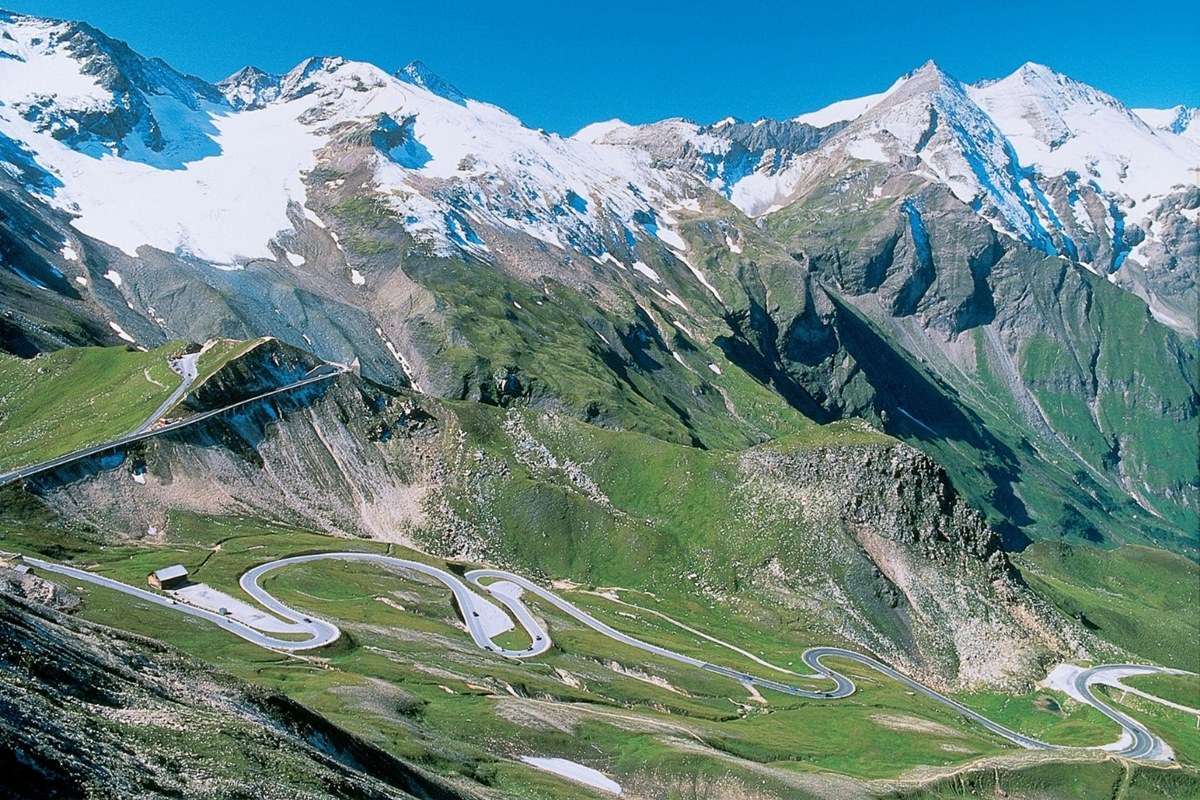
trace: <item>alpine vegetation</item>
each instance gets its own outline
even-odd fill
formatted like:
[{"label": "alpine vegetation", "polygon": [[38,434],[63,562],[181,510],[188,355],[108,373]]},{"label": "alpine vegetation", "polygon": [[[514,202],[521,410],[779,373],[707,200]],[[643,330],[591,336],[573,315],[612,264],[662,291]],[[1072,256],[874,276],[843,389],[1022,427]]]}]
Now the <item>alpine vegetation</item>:
[{"label": "alpine vegetation", "polygon": [[1200,794],[1200,504],[1199,439],[1200,125],[1196,108],[1136,108],[1039,63],[995,79],[965,84],[931,61],[867,94],[781,119],[593,123],[569,137],[535,129],[415,61],[395,72],[336,56],[312,56],[278,75],[250,65],[215,83],[182,73],[89,25],[0,11],[0,676],[0,795],[15,797],[725,798],[1182,797]]}]

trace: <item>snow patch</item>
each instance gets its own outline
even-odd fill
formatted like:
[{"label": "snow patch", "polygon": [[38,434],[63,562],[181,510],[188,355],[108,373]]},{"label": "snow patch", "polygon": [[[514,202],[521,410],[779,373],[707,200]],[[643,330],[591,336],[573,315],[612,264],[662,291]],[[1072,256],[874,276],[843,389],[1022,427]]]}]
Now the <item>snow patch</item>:
[{"label": "snow patch", "polygon": [[818,127],[825,127],[838,122],[848,122],[858,118],[876,105],[889,94],[900,87],[908,79],[904,77],[898,80],[887,90],[883,92],[835,102],[816,111],[805,113],[792,118],[794,121]]},{"label": "snow patch", "polygon": [[[279,231],[292,228],[286,212],[289,202],[305,202],[302,173],[316,165],[314,152],[327,138],[297,122],[296,117],[304,109],[285,104],[232,114],[210,111],[207,117],[219,154],[186,163],[182,169],[163,169],[144,162],[103,153],[98,157],[76,151],[6,108],[0,107],[0,132],[32,146],[39,163],[63,183],[45,198],[54,206],[77,215],[71,224],[80,232],[109,243],[133,257],[143,245],[171,253],[186,253],[211,262],[232,263],[240,259],[272,258],[268,244]],[[6,86],[6,76],[0,71],[0,86]]]},{"label": "snow patch", "polygon": [[639,259],[632,264],[633,269],[651,280],[655,283],[661,284],[662,282],[661,278],[657,272]]},{"label": "snow patch", "polygon": [[590,144],[597,144],[607,135],[615,131],[629,130],[634,127],[619,119],[615,119],[588,124],[575,133],[571,138],[578,141]]},{"label": "snow patch", "polygon": [[119,338],[131,343],[135,343],[137,341],[130,335],[117,323],[113,321],[108,321],[109,327],[116,333]]},{"label": "snow patch", "polygon": [[546,757],[522,756],[520,760],[531,766],[614,795],[621,795],[622,789],[619,784],[598,771],[573,761],[561,758]]},{"label": "snow patch", "polygon": [[846,148],[846,153],[852,157],[862,161],[867,161],[887,163],[891,160],[878,138],[872,137],[864,137],[851,141]]},{"label": "snow patch", "polygon": [[650,286],[651,292],[663,300],[671,303],[685,310],[689,310],[685,303],[676,295],[668,289],[660,291]]},{"label": "snow patch", "polygon": [[415,379],[413,370],[410,364],[404,356],[393,343],[384,333],[381,327],[376,327],[375,332],[384,343],[386,347],[395,360],[401,365],[402,370],[415,390],[421,391],[420,386]]}]

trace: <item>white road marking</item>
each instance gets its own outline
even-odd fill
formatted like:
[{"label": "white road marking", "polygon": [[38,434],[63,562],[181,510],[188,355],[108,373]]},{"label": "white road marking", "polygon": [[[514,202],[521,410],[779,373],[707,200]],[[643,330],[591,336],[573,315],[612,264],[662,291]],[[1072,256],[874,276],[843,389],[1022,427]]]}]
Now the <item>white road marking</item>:
[{"label": "white road marking", "polygon": [[[329,552],[283,558],[254,567],[240,577],[241,588],[272,613],[295,626],[294,630],[309,637],[302,640],[283,640],[235,619],[200,608],[178,604],[163,595],[139,589],[100,575],[30,557],[24,560],[38,568],[108,588],[207,620],[244,639],[268,649],[289,652],[317,649],[338,639],[341,631],[336,625],[292,609],[258,586],[264,574],[291,565],[326,560],[368,562],[403,571],[417,572],[436,579],[451,590],[470,636],[479,648],[507,658],[528,659],[546,652],[552,644],[549,632],[539,623],[522,600],[525,593],[536,597],[588,627],[616,641],[654,655],[725,676],[739,683],[811,699],[838,699],[850,696],[857,689],[850,678],[823,663],[826,658],[848,659],[876,671],[944,705],[996,735],[1027,749],[1061,749],[1057,746],[1024,735],[991,720],[947,696],[929,688],[868,655],[838,647],[812,647],[802,653],[802,661],[818,677],[833,681],[833,688],[817,692],[714,664],[634,638],[606,624],[562,597],[512,572],[483,568],[466,572],[463,580],[449,571],[420,562],[367,552]],[[1165,761],[1174,759],[1169,746],[1140,723],[1103,702],[1090,691],[1093,684],[1116,680],[1116,676],[1178,671],[1147,665],[1115,664],[1078,670],[1070,679],[1070,693],[1099,711],[1122,728],[1122,737],[1110,745],[1083,749],[1102,749],[1130,758]],[[496,645],[483,618],[492,599],[509,610],[529,637],[530,645],[522,650]],[[491,595],[488,601],[475,590]]]}]

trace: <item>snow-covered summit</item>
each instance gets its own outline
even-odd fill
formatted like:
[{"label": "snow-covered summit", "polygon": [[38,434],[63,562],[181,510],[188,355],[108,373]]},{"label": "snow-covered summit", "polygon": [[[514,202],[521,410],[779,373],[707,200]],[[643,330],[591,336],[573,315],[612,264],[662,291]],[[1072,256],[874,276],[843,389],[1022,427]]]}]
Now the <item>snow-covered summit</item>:
[{"label": "snow-covered summit", "polygon": [[1132,111],[1151,127],[1159,131],[1176,134],[1200,142],[1200,108],[1186,106],[1179,104],[1167,109],[1147,108],[1136,108]]},{"label": "snow-covered summit", "polygon": [[1188,181],[1188,171],[1200,164],[1200,147],[1180,137],[1157,131],[1114,97],[1039,64],[1027,63],[1005,78],[969,88],[970,96],[990,115],[1013,146],[1022,163],[1050,176],[1071,172],[1094,182],[1104,191],[1125,195],[1133,202],[1127,213],[1134,219],[1142,218],[1153,206],[1152,201]]},{"label": "snow-covered summit", "polygon": [[466,103],[467,97],[456,87],[434,72],[420,60],[414,60],[397,72],[396,76],[402,80],[424,88],[432,93],[457,104],[462,105]]},{"label": "snow-covered summit", "polygon": [[9,116],[18,118],[36,131],[97,157],[106,152],[172,170],[215,151],[211,127],[206,124],[207,116],[225,110],[227,102],[216,88],[197,78],[179,73],[158,59],[147,59],[89,25],[0,12],[0,101]]},{"label": "snow-covered summit", "polygon": [[217,87],[234,109],[259,108],[278,97],[281,76],[270,74],[249,64],[218,83]]},{"label": "snow-covered summit", "polygon": [[993,221],[996,226],[1046,250],[1050,246],[1035,213],[1028,188],[1022,182],[1022,170],[1008,142],[993,120],[974,102],[963,85],[931,61],[900,80],[826,146],[841,148],[846,154],[859,160],[898,164],[907,159],[917,159],[936,180],[949,188],[959,199]]},{"label": "snow-covered summit", "polygon": [[[288,208],[307,203],[306,177],[329,146],[350,147],[347,131],[363,130],[372,146],[373,185],[417,238],[442,254],[459,250],[487,258],[486,227],[507,230],[577,254],[597,256],[605,251],[604,231],[627,229],[630,242],[669,236],[664,209],[681,188],[650,166],[649,156],[637,150],[604,148],[525,127],[517,117],[495,106],[469,99],[417,62],[394,75],[374,65],[334,56],[311,57],[279,77],[251,67],[238,71],[217,87],[180,75],[107,39],[83,47],[77,25],[6,15],[0,45],[0,134],[14,141],[51,180],[29,188],[74,217],[76,228],[134,255],[143,245],[229,266],[272,256],[272,240],[295,224]],[[132,107],[137,113],[126,132],[103,120]],[[103,75],[91,67],[102,57]]]}]

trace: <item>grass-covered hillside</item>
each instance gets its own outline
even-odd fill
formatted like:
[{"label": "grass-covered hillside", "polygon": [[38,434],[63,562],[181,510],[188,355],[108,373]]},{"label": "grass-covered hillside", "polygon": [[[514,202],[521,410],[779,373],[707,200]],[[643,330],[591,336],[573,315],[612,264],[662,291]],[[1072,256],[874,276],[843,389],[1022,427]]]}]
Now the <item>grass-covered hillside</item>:
[{"label": "grass-covered hillside", "polygon": [[135,429],[166,399],[181,380],[168,366],[168,358],[183,349],[177,342],[146,352],[120,347],[69,348],[27,359],[0,354],[0,467],[13,467],[44,460],[82,447],[111,439]]},{"label": "grass-covered hillside", "polygon": [[[955,693],[963,703],[1028,734],[1067,745],[1091,746],[1111,741],[1117,730],[1098,713],[1057,692],[1030,686],[1050,664],[1084,648],[1095,657],[1145,657],[1178,666],[1196,632],[1181,612],[1172,557],[1152,549],[1115,551],[1117,558],[1142,558],[1102,584],[1090,549],[1051,558],[1033,547],[1017,562],[1025,587],[981,519],[963,503],[940,468],[918,452],[860,422],[797,425],[795,432],[740,449],[706,449],[584,423],[568,415],[433,399],[346,375],[139,444],[121,459],[58,471],[4,490],[0,549],[36,554],[141,586],[154,568],[182,562],[195,580],[236,595],[238,577],[251,566],[285,555],[346,549],[390,553],[461,571],[475,564],[502,564],[544,583],[621,631],[706,661],[752,672],[798,669],[800,652],[819,643],[864,650]],[[579,787],[520,763],[520,756],[562,757],[601,770],[634,797],[940,797],[952,789],[940,776],[960,771],[959,785],[1081,796],[1112,777],[1107,762],[1044,763],[868,669],[836,662],[860,687],[847,701],[809,701],[759,690],[615,643],[541,603],[532,604],[554,637],[551,652],[524,663],[502,661],[472,645],[442,585],[372,566],[324,561],[271,573],[263,585],[284,602],[339,623],[345,635],[330,648],[296,657],[266,652],[204,623],[105,589],[82,587],[82,618],[160,640],[235,676],[288,698],[371,746],[469,792],[498,797],[579,797]],[[206,408],[243,395],[247,379],[268,383],[307,370],[311,357],[275,342],[209,348],[224,360],[192,398]],[[1195,773],[1128,772],[1129,786],[1190,788]],[[1161,565],[1155,591],[1144,596],[1128,590],[1140,563]],[[1162,733],[1191,764],[1186,731],[1166,718]],[[518,647],[522,636],[510,632],[499,641]]]},{"label": "grass-covered hillside", "polygon": [[[148,351],[128,347],[99,347],[67,348],[25,359],[0,353],[0,469],[36,463],[133,432],[154,413],[180,384],[181,376],[170,368],[169,359],[185,354],[185,345],[176,341]],[[263,341],[215,340],[203,348],[197,360],[197,377],[188,391],[199,389],[205,381],[233,360],[260,345]]]},{"label": "grass-covered hillside", "polygon": [[[234,675],[292,699],[381,750],[458,785],[500,797],[554,798],[578,796],[578,788],[517,763],[521,755],[562,757],[600,769],[636,797],[673,796],[670,791],[758,792],[760,797],[887,797],[908,770],[922,767],[927,778],[903,781],[905,797],[943,796],[937,775],[987,756],[1008,759],[969,779],[973,785],[1038,788],[1055,792],[1102,784],[1105,767],[1091,760],[1063,768],[1038,763],[947,711],[852,663],[833,664],[853,677],[860,691],[845,701],[805,701],[745,687],[614,643],[537,602],[533,607],[552,632],[554,646],[545,656],[523,663],[500,661],[471,645],[442,586],[412,575],[362,565],[326,562],[286,569],[267,578],[263,587],[288,604],[339,623],[345,634],[336,645],[308,656],[292,657],[268,653],[204,624],[102,589],[84,587],[82,617],[167,642]],[[229,592],[247,567],[282,555],[325,550],[371,550],[447,566],[447,562],[395,545],[341,540],[246,519],[178,517],[168,538],[159,544],[97,547],[69,536],[6,526],[3,548],[43,551],[130,583],[141,583],[147,571],[166,563],[184,563],[195,579]],[[651,592],[560,582],[563,596],[631,635],[731,667],[762,672],[743,652],[785,669],[796,667],[799,652],[817,639],[800,629],[766,625],[746,612],[669,589]],[[1008,725],[1061,744],[1096,745],[1113,739],[1116,731],[1101,715],[1056,692],[980,693],[960,694],[960,700]],[[1188,771],[1171,779],[1180,787],[1195,786],[1196,776]],[[1151,771],[1141,778],[1153,784],[1164,779]]]}]

